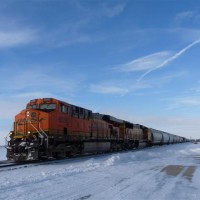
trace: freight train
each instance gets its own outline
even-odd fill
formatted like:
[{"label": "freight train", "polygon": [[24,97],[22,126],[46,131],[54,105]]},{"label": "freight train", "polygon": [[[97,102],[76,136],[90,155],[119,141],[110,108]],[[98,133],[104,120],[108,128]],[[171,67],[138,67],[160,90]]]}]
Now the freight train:
[{"label": "freight train", "polygon": [[136,148],[148,146],[167,144],[181,143],[186,141],[186,138],[150,128],[142,125],[136,124],[107,115],[93,112],[90,110],[74,105],[52,98],[44,98],[40,99],[32,99],[26,106],[26,108],[16,115],[14,120],[13,129],[9,134],[10,138],[7,145],[7,159],[17,161],[28,161],[55,158],[60,158],[87,153],[93,153],[108,152],[126,150],[130,150]]}]

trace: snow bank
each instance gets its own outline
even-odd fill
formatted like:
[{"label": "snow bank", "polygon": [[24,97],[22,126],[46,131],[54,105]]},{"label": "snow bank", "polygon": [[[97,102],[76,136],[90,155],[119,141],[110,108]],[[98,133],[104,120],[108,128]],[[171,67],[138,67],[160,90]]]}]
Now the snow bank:
[{"label": "snow bank", "polygon": [[[29,167],[6,171],[0,169],[0,199],[5,199],[9,200],[14,199],[23,200],[44,199],[52,200],[56,199],[79,200],[87,199],[96,200],[135,200],[180,200],[192,200],[199,199],[200,193],[199,189],[200,187],[199,175],[200,175],[198,155],[200,155],[200,145],[188,144],[179,144],[177,145],[168,145],[160,147],[155,147],[138,151],[118,153],[114,154],[101,155],[94,157],[88,157],[64,160],[51,164]],[[169,176],[163,169],[167,166],[173,166],[175,165],[181,165],[183,170],[176,176]],[[184,177],[183,172],[190,166],[195,166],[195,170],[191,180]]]}]

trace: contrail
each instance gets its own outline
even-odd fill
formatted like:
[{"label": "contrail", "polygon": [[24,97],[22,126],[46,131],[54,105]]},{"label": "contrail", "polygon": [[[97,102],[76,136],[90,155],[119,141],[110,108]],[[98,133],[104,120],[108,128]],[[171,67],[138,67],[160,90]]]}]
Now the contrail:
[{"label": "contrail", "polygon": [[198,40],[197,40],[187,46],[181,50],[173,56],[165,60],[159,65],[149,70],[143,74],[141,76],[137,81],[139,82],[140,81],[147,75],[152,72],[162,67],[163,67],[169,63],[176,59],[180,56],[185,52],[191,48],[195,45],[199,43],[200,43],[200,39]]}]

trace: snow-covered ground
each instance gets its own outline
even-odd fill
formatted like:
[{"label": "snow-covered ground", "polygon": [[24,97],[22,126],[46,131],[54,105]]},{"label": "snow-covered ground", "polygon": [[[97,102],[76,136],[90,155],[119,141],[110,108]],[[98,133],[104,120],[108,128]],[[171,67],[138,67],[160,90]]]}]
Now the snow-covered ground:
[{"label": "snow-covered ground", "polygon": [[186,144],[171,145],[146,149],[134,152],[130,152],[102,155],[93,158],[89,157],[61,161],[53,164],[23,168],[11,170],[0,169],[0,199],[4,200],[9,199],[28,200],[43,199],[54,200],[59,199],[72,200],[83,200],[87,199],[92,200],[177,200],[200,200],[200,144],[194,144],[188,143]]}]

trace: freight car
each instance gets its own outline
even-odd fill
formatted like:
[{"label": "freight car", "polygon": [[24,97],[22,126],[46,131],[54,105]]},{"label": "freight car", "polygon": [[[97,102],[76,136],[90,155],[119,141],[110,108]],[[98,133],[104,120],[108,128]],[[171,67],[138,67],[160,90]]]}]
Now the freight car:
[{"label": "freight car", "polygon": [[36,99],[32,100],[27,104],[26,108],[16,115],[14,120],[13,129],[10,133],[10,139],[7,146],[7,160],[22,161],[55,158],[62,158],[76,154],[106,152],[125,150],[147,146],[178,143],[184,142],[185,138],[177,136],[140,125],[116,118],[112,116],[98,113],[94,113],[90,110],[52,98],[45,98],[41,99]]}]

